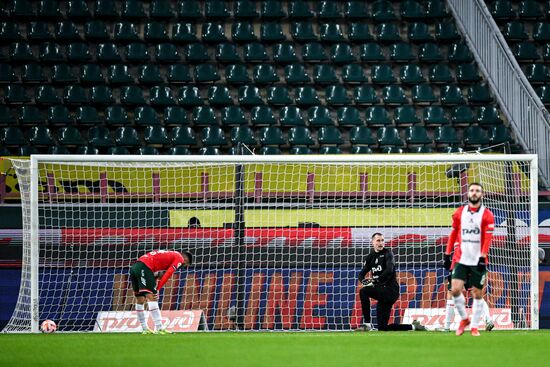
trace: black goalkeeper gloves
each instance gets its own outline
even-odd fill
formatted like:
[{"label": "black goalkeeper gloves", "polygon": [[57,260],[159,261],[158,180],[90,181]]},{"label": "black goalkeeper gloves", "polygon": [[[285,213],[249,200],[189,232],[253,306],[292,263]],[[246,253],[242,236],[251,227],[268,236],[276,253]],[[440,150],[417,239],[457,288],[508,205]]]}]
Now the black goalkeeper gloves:
[{"label": "black goalkeeper gloves", "polygon": [[450,270],[451,266],[451,257],[450,255],[444,254],[444,261],[443,266],[446,270]]},{"label": "black goalkeeper gloves", "polygon": [[361,280],[361,282],[364,287],[374,287],[375,284],[375,280],[371,279],[365,279]]},{"label": "black goalkeeper gloves", "polygon": [[478,261],[477,268],[478,271],[482,272],[486,271],[487,264],[486,262],[486,258],[484,257],[480,257]]}]

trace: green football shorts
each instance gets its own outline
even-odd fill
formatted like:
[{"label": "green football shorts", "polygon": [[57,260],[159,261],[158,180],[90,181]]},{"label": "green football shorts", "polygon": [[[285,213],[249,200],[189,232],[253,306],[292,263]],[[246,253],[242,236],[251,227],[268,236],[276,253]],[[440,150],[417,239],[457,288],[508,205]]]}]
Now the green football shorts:
[{"label": "green football shorts", "polygon": [[469,266],[457,263],[454,268],[452,272],[452,279],[459,279],[465,281],[465,288],[467,283],[474,287],[482,290],[485,283],[487,270],[480,272],[477,268],[477,266]]},{"label": "green football shorts", "polygon": [[156,284],[156,280],[153,272],[142,262],[139,261],[132,265],[130,272],[130,277],[132,284],[133,289],[135,296],[144,296],[148,293],[157,294]]}]

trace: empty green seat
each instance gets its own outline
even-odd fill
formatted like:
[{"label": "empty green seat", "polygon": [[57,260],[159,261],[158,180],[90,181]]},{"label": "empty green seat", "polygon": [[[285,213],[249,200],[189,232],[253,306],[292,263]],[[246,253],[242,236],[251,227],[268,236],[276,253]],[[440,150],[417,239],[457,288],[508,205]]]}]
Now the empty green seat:
[{"label": "empty green seat", "polygon": [[180,57],[178,53],[177,49],[175,45],[170,43],[162,43],[155,46],[155,58],[157,62],[164,63],[174,63],[180,61]]},{"label": "empty green seat", "polygon": [[486,130],[485,130],[479,126],[469,126],[464,130],[463,137],[464,144],[469,146],[473,146],[486,145],[490,143],[489,138]]},{"label": "empty green seat", "polygon": [[104,22],[99,20],[95,20],[86,23],[84,27],[84,32],[86,40],[91,41],[104,41],[109,39],[109,34],[108,34],[106,26]]},{"label": "empty green seat", "polygon": [[390,60],[398,62],[406,62],[417,59],[414,55],[410,44],[401,42],[390,45]]},{"label": "empty green seat", "polygon": [[443,55],[442,57],[441,51],[436,43],[429,42],[419,45],[418,54],[418,59],[423,62],[431,63],[435,62],[439,62],[443,60]]},{"label": "empty green seat", "polygon": [[129,149],[126,147],[121,147],[117,146],[115,147],[109,147],[106,152],[107,155],[129,155],[130,153]]},{"label": "empty green seat", "polygon": [[0,64],[0,83],[9,83],[14,82],[18,80],[11,65],[9,64]]},{"label": "empty green seat", "polygon": [[334,125],[334,122],[331,116],[331,114],[328,108],[323,106],[314,106],[309,108],[307,113],[308,117],[309,125],[311,126],[315,126]]},{"label": "empty green seat", "polygon": [[417,154],[432,153],[434,152],[434,149],[431,147],[427,145],[420,145],[418,146],[411,146],[408,148],[408,152],[411,153]]},{"label": "empty green seat", "polygon": [[385,61],[386,59],[382,51],[380,44],[376,42],[368,42],[361,45],[360,50],[360,57],[362,61],[367,62],[372,62]]},{"label": "empty green seat", "polygon": [[[0,41],[22,41],[24,40],[19,29],[19,25],[15,22],[11,22],[2,22],[0,25]],[[29,31],[33,29],[30,26]]]},{"label": "empty green seat", "polygon": [[218,121],[215,113],[212,107],[206,106],[198,106],[193,108],[192,115],[192,119],[193,123],[197,126],[214,125],[218,125]]},{"label": "empty green seat", "polygon": [[246,19],[257,18],[259,14],[256,8],[256,2],[252,0],[238,0],[234,2],[234,9],[233,13],[236,19]]},{"label": "empty green seat", "polygon": [[256,83],[261,84],[271,84],[279,81],[279,78],[274,68],[271,64],[261,64],[255,66],[253,72],[253,78]]},{"label": "empty green seat", "polygon": [[403,39],[401,39],[399,27],[393,23],[381,23],[376,26],[376,30],[377,40],[380,42],[399,42]]},{"label": "empty green seat", "polygon": [[493,102],[493,98],[490,93],[489,86],[485,83],[478,83],[468,88],[468,99],[469,103],[474,104],[487,104]]},{"label": "empty green seat", "polygon": [[321,41],[329,43],[341,42],[345,42],[345,39],[343,35],[342,30],[339,24],[330,22],[332,23],[322,23],[320,26],[320,37]]},{"label": "empty green seat", "polygon": [[245,144],[249,146],[254,146],[258,143],[254,135],[254,131],[250,127],[244,126],[236,126],[231,129],[230,136],[231,143],[234,145],[241,143]]},{"label": "empty green seat", "polygon": [[11,109],[4,105],[0,105],[0,126],[13,125],[17,122],[13,115]]},{"label": "empty green seat", "polygon": [[253,106],[262,105],[263,101],[258,87],[251,85],[244,85],[239,88],[238,93],[238,100],[239,104],[246,107],[249,106]]},{"label": "empty green seat", "polygon": [[110,147],[114,145],[114,141],[112,137],[108,128],[104,126],[94,126],[89,129],[87,134],[88,138],[88,142],[90,146],[97,147],[97,148]]},{"label": "empty green seat", "polygon": [[61,43],[68,42],[78,41],[82,40],[81,35],[80,37],[79,31],[75,24],[71,21],[61,21],[56,24],[55,31],[55,36],[57,41]]},{"label": "empty green seat", "polygon": [[291,35],[294,41],[300,43],[304,43],[318,40],[317,35],[313,32],[312,22],[303,21],[305,22],[295,22],[291,24]]},{"label": "empty green seat", "polygon": [[114,40],[121,43],[135,42],[139,42],[141,40],[139,34],[138,36],[139,30],[138,25],[130,22],[117,22],[114,26]]},{"label": "empty green seat", "polygon": [[[61,103],[61,99],[58,94],[55,88],[51,85],[40,85],[36,91],[36,96],[35,100],[37,104],[48,105]],[[69,86],[71,91],[77,86]],[[81,92],[81,89],[77,90]],[[65,102],[69,103],[68,101]]]},{"label": "empty green seat", "polygon": [[203,105],[203,101],[199,91],[198,87],[189,85],[184,85],[178,93],[178,101],[179,105],[186,107],[192,107],[199,106]]},{"label": "empty green seat", "polygon": [[174,16],[174,13],[170,2],[165,0],[156,0],[151,2],[149,10],[149,14],[151,18],[158,19],[168,19]]},{"label": "empty green seat", "polygon": [[448,65],[446,64],[436,64],[430,67],[429,78],[431,83],[440,84],[448,84],[454,82],[454,78]]},{"label": "empty green seat", "polygon": [[385,104],[395,105],[396,104],[398,105],[407,103],[407,99],[404,91],[402,87],[398,85],[388,85],[383,88],[382,93],[382,99]]},{"label": "empty green seat", "polygon": [[286,40],[286,38],[283,32],[281,24],[277,23],[267,22],[269,23],[262,23],[260,30],[260,37],[262,41],[267,43],[274,42],[282,42]]},{"label": "empty green seat", "polygon": [[263,44],[256,42],[246,44],[243,48],[244,60],[248,62],[263,62],[269,60],[266,50]]},{"label": "empty green seat", "polygon": [[289,18],[293,19],[310,18],[314,16],[313,12],[311,10],[307,1],[297,0],[289,1],[288,8],[288,14]]},{"label": "empty green seat", "polygon": [[141,105],[146,104],[142,89],[136,86],[125,86],[121,88],[121,103],[127,105]]},{"label": "empty green seat", "polygon": [[164,109],[164,122],[165,126],[179,126],[186,125],[189,123],[186,110],[184,108],[177,106],[169,106]]},{"label": "empty green seat", "polygon": [[248,75],[248,71],[246,65],[242,64],[233,64],[227,66],[225,70],[225,78],[227,83],[232,84],[242,84],[250,82],[250,78]]},{"label": "empty green seat", "polygon": [[489,9],[492,16],[496,19],[511,19],[516,17],[516,14],[512,5],[509,0],[495,0],[489,5]]},{"label": "empty green seat", "polygon": [[141,145],[138,133],[133,127],[124,126],[116,129],[114,133],[114,139],[117,146],[122,147],[136,147]]},{"label": "empty green seat", "polygon": [[195,82],[202,83],[214,82],[220,80],[220,77],[218,73],[216,65],[210,64],[200,64],[195,66],[194,76]]},{"label": "empty green seat", "polygon": [[371,71],[371,78],[373,83],[378,84],[387,84],[394,83],[396,80],[391,66],[387,64],[380,64],[372,66]]},{"label": "empty green seat", "polygon": [[286,141],[280,128],[276,127],[265,127],[260,130],[260,140],[261,144],[266,146],[273,145],[279,146],[282,145],[286,145],[287,141]]},{"label": "empty green seat", "polygon": [[281,149],[277,147],[266,146],[260,148],[259,153],[261,155],[278,155],[282,154]]},{"label": "empty green seat", "polygon": [[349,104],[349,98],[347,94],[347,91],[345,87],[341,85],[330,85],[325,90],[325,98],[326,104],[331,106],[344,105]]},{"label": "empty green seat", "polygon": [[372,106],[367,108],[365,114],[366,118],[367,126],[382,125],[390,125],[391,123],[388,112],[384,107],[378,106]]},{"label": "empty green seat", "polygon": [[202,38],[203,42],[210,43],[218,43],[227,41],[225,34],[225,28],[224,24],[217,22],[204,22],[202,25]]},{"label": "empty green seat", "polygon": [[228,88],[224,86],[220,85],[214,85],[209,87],[208,92],[208,98],[210,106],[225,106],[233,104],[233,100]]},{"label": "empty green seat", "polygon": [[278,43],[273,46],[273,60],[278,63],[285,64],[297,62],[298,60],[293,44],[287,43]]},{"label": "empty green seat", "polygon": [[338,43],[331,46],[330,51],[330,58],[332,62],[337,63],[350,63],[356,61],[356,59],[352,49],[350,45],[346,43]]},{"label": "empty green seat", "polygon": [[202,129],[202,135],[202,139],[201,139],[203,146],[222,146],[227,145],[227,141],[224,133],[222,129],[218,127],[212,126],[208,126]]},{"label": "empty green seat", "polygon": [[315,106],[320,104],[320,100],[314,87],[310,86],[306,86],[304,87],[300,87],[296,88],[295,93],[295,104],[300,107],[305,106],[305,107],[310,106]]},{"label": "empty green seat", "polygon": [[46,79],[43,70],[42,66],[38,64],[27,64],[23,66],[23,71],[21,77],[22,81],[28,83],[36,83],[44,81]]},{"label": "empty green seat", "polygon": [[327,57],[325,53],[324,47],[320,43],[316,42],[310,42],[303,45],[302,50],[302,57],[305,62],[321,62],[327,60]]},{"label": "empty green seat", "polygon": [[520,18],[527,19],[531,19],[538,18],[543,16],[543,14],[540,8],[539,3],[533,0],[524,0],[519,3],[518,10],[518,14]]},{"label": "empty green seat", "polygon": [[373,136],[370,128],[365,126],[359,126],[353,127],[350,131],[350,142],[355,145],[375,145],[376,141]]},{"label": "empty green seat", "polygon": [[422,22],[412,22],[414,23],[409,23],[408,28],[408,38],[410,42],[416,43],[429,42],[434,40],[434,38],[430,32],[427,24]]},{"label": "empty green seat", "polygon": [[437,23],[436,25],[435,38],[440,42],[451,42],[456,41],[460,39],[460,35],[455,25],[454,21],[444,21],[446,22]]},{"label": "empty green seat", "polygon": [[70,125],[69,127],[64,127],[58,130],[58,141],[61,145],[66,146],[79,146],[87,144],[82,137],[79,129]]},{"label": "empty green seat", "polygon": [[170,134],[170,138],[173,145],[178,146],[191,146],[197,144],[196,136],[194,131],[191,127],[185,126],[180,126],[173,128]]},{"label": "empty green seat", "polygon": [[100,66],[95,64],[86,64],[81,66],[80,71],[80,83],[85,84],[100,84],[105,82],[105,80]]},{"label": "empty green seat", "polygon": [[446,2],[443,0],[428,0],[425,7],[426,9],[426,16],[428,19],[441,18],[450,17],[451,15],[447,9],[446,6]]},{"label": "empty green seat", "polygon": [[357,108],[349,106],[344,106],[337,109],[337,120],[339,126],[360,126],[364,124],[359,111]]},{"label": "empty green seat", "polygon": [[[519,21],[512,21],[506,23],[503,28],[502,32],[506,40],[515,42],[524,40],[529,38],[525,30],[525,26],[523,22]],[[535,26],[535,30],[533,33],[533,38],[536,39],[534,34],[537,34],[536,29],[536,24]]]},{"label": "empty green seat", "polygon": [[461,88],[457,85],[448,85],[441,87],[440,94],[440,100],[443,105],[452,105],[463,104],[465,103],[464,98],[462,94]]},{"label": "empty green seat", "polygon": [[164,82],[164,81],[161,75],[160,70],[158,66],[154,64],[149,64],[145,65],[141,65],[138,69],[138,81],[142,84],[160,84]]},{"label": "empty green seat", "polygon": [[533,84],[542,84],[550,81],[550,73],[547,66],[543,64],[528,64],[525,68],[525,74],[529,82]]},{"label": "empty green seat", "polygon": [[460,143],[456,130],[454,127],[448,125],[444,125],[436,128],[434,135],[434,139],[437,145],[443,144],[448,145],[456,144]]},{"label": "empty green seat", "polygon": [[122,18],[129,19],[137,19],[146,18],[146,15],[143,6],[142,2],[138,0],[126,0],[123,5],[121,14]]},{"label": "empty green seat", "polygon": [[195,25],[191,23],[175,23],[172,28],[172,41],[177,42],[190,43],[198,41],[195,31]]},{"label": "empty green seat", "polygon": [[40,45],[39,52],[39,59],[43,62],[47,63],[64,62],[65,60],[65,55],[61,51],[59,44],[51,42],[45,42]]},{"label": "empty green seat", "polygon": [[35,146],[51,146],[57,144],[54,140],[51,132],[48,127],[43,125],[41,126],[36,126],[32,127],[29,131],[28,138],[29,143]]},{"label": "empty green seat", "polygon": [[432,139],[428,135],[426,128],[423,126],[415,125],[417,126],[412,126],[408,127],[405,131],[405,140],[407,144],[432,144]]},{"label": "empty green seat", "polygon": [[397,146],[403,146],[404,144],[399,134],[398,130],[394,127],[380,127],[377,131],[377,138],[379,145],[384,146],[382,145]]},{"label": "empty green seat", "polygon": [[524,41],[515,45],[512,50],[515,57],[520,61],[535,61],[541,58],[537,47],[534,43],[528,41]]},{"label": "empty green seat", "polygon": [[[534,40],[538,42],[546,42],[550,41],[550,23],[548,22],[539,22],[533,25],[533,31],[532,35]],[[527,38],[529,37],[525,37],[525,39]]]},{"label": "empty green seat", "polygon": [[342,150],[339,147],[335,146],[321,146],[319,150],[319,154],[328,154],[337,155],[342,154]]},{"label": "empty green seat", "polygon": [[66,83],[74,83],[79,82],[77,78],[74,74],[70,66],[66,64],[59,64],[53,66],[52,73],[52,82],[61,84]]},{"label": "empty green seat", "polygon": [[510,135],[508,130],[505,125],[501,124],[490,127],[489,132],[489,140],[491,144],[499,144],[512,141],[512,137]]},{"label": "empty green seat", "polygon": [[289,151],[290,154],[298,155],[313,154],[313,153],[312,149],[306,146],[292,146]]},{"label": "empty green seat", "polygon": [[288,89],[284,86],[275,86],[268,89],[267,101],[269,104],[278,106],[281,105],[286,105],[293,104],[289,94]]},{"label": "empty green seat", "polygon": [[322,64],[314,66],[314,74],[313,78],[316,83],[323,84],[333,84],[338,82],[338,79],[336,75],[336,72],[333,66],[328,64]]},{"label": "empty green seat", "polygon": [[177,17],[183,19],[196,20],[203,17],[201,10],[197,1],[195,0],[187,0],[178,3],[178,7],[176,13]]},{"label": "empty green seat", "polygon": [[[146,144],[153,146],[163,146],[171,143],[170,142],[167,133],[164,127],[158,126],[147,126],[144,132],[144,140]],[[136,145],[134,144],[127,144],[130,145]],[[138,154],[144,154],[143,152]],[[117,139],[117,143],[119,142]],[[151,147],[146,147],[149,148]]]},{"label": "empty green seat", "polygon": [[92,58],[88,48],[88,44],[80,42],[72,43],[68,46],[67,53],[67,59],[70,61],[79,63],[88,62],[92,60]]},{"label": "empty green seat", "polygon": [[3,128],[0,132],[0,142],[5,146],[18,146],[22,145],[27,144],[27,140],[19,127],[10,126],[10,127]]},{"label": "empty green seat", "polygon": [[268,0],[262,2],[260,13],[261,18],[268,19],[275,19],[284,18],[287,16],[285,11],[280,1],[272,0]]},{"label": "empty green seat", "polygon": [[317,5],[318,14],[318,18],[325,21],[328,20],[340,18],[343,17],[338,6],[338,3],[333,1],[320,1]]},{"label": "empty green seat", "polygon": [[420,66],[411,64],[406,64],[408,65],[403,65],[400,69],[399,78],[402,84],[411,84],[415,85],[424,82],[425,80],[423,75]]},{"label": "empty green seat", "polygon": [[379,101],[376,91],[371,85],[362,85],[354,88],[353,99],[356,105],[366,105],[377,104]]},{"label": "empty green seat", "polygon": [[359,64],[349,64],[342,67],[342,80],[346,83],[360,83],[367,82],[368,80],[364,73],[362,66]]},{"label": "empty green seat", "polygon": [[[476,118],[477,122],[481,125],[485,125],[502,124],[503,122],[499,114],[497,107],[493,105],[487,105],[479,107],[476,114]],[[543,103],[545,102],[543,98]]]},{"label": "empty green seat", "polygon": [[22,42],[16,42],[11,44],[9,50],[10,60],[13,62],[30,62],[35,61],[35,57],[34,57],[32,49],[28,43]]},{"label": "empty green seat", "polygon": [[439,106],[429,106],[423,109],[423,120],[426,125],[440,125],[449,124],[450,121],[443,107]]},{"label": "empty green seat", "polygon": [[22,106],[19,111],[19,123],[22,125],[44,125],[45,118],[39,109],[35,106],[31,106],[27,105],[28,106]]},{"label": "empty green seat", "polygon": [[237,125],[245,125],[249,123],[245,116],[244,112],[240,106],[229,106],[223,108],[221,112],[221,117],[222,125],[226,126]]},{"label": "empty green seat", "polygon": [[458,43],[454,43],[449,46],[448,57],[448,61],[456,63],[464,63],[473,61],[473,56],[470,51],[466,43],[464,42],[460,42]]},{"label": "empty green seat", "polygon": [[315,144],[315,142],[310,131],[307,127],[302,126],[293,127],[289,129],[288,136],[288,141],[290,145],[297,146],[310,146]]},{"label": "empty green seat", "polygon": [[103,122],[98,113],[97,109],[93,107],[87,106],[82,106],[77,108],[76,113],[75,113],[77,125],[83,125],[90,126],[99,124]]},{"label": "empty green seat", "polygon": [[237,51],[236,45],[232,43],[219,43],[216,48],[216,52],[215,56],[216,60],[222,63],[231,63],[240,62],[241,59]]},{"label": "empty green seat", "polygon": [[373,152],[371,148],[367,146],[352,146],[351,151],[352,154],[372,154]]},{"label": "empty green seat", "polygon": [[318,138],[319,144],[336,145],[344,144],[344,140],[340,131],[337,127],[333,126],[322,126],[318,131]]},{"label": "empty green seat", "polygon": [[175,103],[170,87],[166,86],[155,86],[150,89],[149,96],[151,106],[161,107],[163,106],[174,105]]},{"label": "empty green seat", "polygon": [[293,64],[287,65],[284,69],[285,75],[285,79],[288,84],[301,84],[306,83],[310,81],[310,79],[303,65],[301,64]]},{"label": "empty green seat", "polygon": [[156,147],[148,146],[141,146],[143,147],[139,147],[135,153],[135,154],[140,155],[158,155],[160,154],[157,148]]},{"label": "empty green seat", "polygon": [[422,19],[426,16],[425,10],[419,2],[412,0],[407,0],[402,2],[400,6],[400,12],[402,19],[407,20]]},{"label": "empty green seat", "polygon": [[[72,116],[71,116],[67,107],[62,105],[55,105],[57,106],[52,106],[48,108],[47,117],[47,121],[49,125],[54,126],[58,125],[63,126],[71,125],[75,122]],[[4,111],[0,111],[0,116],[4,115]]]},{"label": "empty green seat", "polygon": [[395,123],[399,125],[403,125],[416,124],[420,122],[420,120],[417,115],[415,107],[409,105],[407,106],[401,106],[397,107],[394,111],[394,117]]},{"label": "empty green seat", "polygon": [[217,147],[207,146],[209,147],[204,147],[200,148],[198,154],[201,155],[220,155],[221,153],[219,148]]},{"label": "empty green seat", "polygon": [[471,63],[467,64],[461,64],[456,67],[456,78],[458,82],[467,82],[465,83],[476,82],[482,79],[478,73],[477,66]]},{"label": "empty green seat", "polygon": [[[27,38],[29,41],[36,42],[48,41],[54,38],[52,33],[49,31],[48,22],[38,21],[28,23],[27,28]],[[17,33],[11,35],[11,40],[14,41],[21,40],[22,38],[20,32],[18,36],[19,29],[16,23],[10,23],[17,28],[15,29]]]},{"label": "empty green seat", "polygon": [[285,106],[279,110],[279,121],[282,126],[305,126],[305,121],[303,117],[299,108],[294,106]]},{"label": "empty green seat", "polygon": [[122,106],[114,105],[108,107],[105,111],[105,121],[108,126],[121,126],[129,124],[128,114]]},{"label": "empty green seat", "polygon": [[451,114],[451,122],[456,125],[464,124],[465,125],[469,125],[473,123],[474,121],[474,114],[472,110],[469,106],[465,106],[463,105],[461,106],[457,106],[452,109]]},{"label": "empty green seat", "polygon": [[393,5],[390,1],[386,0],[376,0],[372,5],[371,9],[373,18],[376,22],[393,21],[397,19]]},{"label": "empty green seat", "polygon": [[111,84],[134,84],[134,79],[130,73],[127,65],[117,64],[115,65],[111,65],[108,70],[108,78]]},{"label": "empty green seat", "polygon": [[267,125],[275,125],[277,122],[271,107],[265,106],[254,106],[251,111],[251,121],[254,125],[258,126]]},{"label": "empty green seat", "polygon": [[110,87],[103,85],[92,86],[90,96],[90,101],[94,104],[101,105],[105,105],[110,104],[114,102],[112,91]]},{"label": "empty green seat", "polygon": [[364,1],[346,1],[344,7],[344,14],[345,18],[349,19],[353,19],[360,20],[370,17],[369,11],[367,5]]},{"label": "empty green seat", "polygon": [[139,106],[134,111],[134,116],[135,124],[139,126],[145,126],[160,125],[160,120],[157,115],[155,109],[150,106]]},{"label": "empty green seat", "polygon": [[119,17],[117,9],[116,4],[110,1],[106,0],[96,0],[94,8],[94,17],[96,18],[107,19]]},{"label": "empty green seat", "polygon": [[4,88],[4,102],[8,104],[17,104],[26,103],[30,101],[30,99],[27,95],[26,89],[20,85],[13,84]]},{"label": "empty green seat", "polygon": [[349,24],[348,33],[348,37],[349,41],[354,42],[360,43],[368,41],[373,41],[374,38],[367,23],[359,22],[353,22]]}]

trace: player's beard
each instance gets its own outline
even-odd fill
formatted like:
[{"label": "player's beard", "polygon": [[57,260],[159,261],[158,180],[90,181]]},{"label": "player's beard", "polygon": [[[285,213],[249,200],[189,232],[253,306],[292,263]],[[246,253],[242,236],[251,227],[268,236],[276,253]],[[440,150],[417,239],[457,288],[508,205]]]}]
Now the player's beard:
[{"label": "player's beard", "polygon": [[468,199],[469,203],[472,203],[470,204],[475,205],[479,203],[481,199],[482,198],[476,197],[478,198],[469,197]]}]

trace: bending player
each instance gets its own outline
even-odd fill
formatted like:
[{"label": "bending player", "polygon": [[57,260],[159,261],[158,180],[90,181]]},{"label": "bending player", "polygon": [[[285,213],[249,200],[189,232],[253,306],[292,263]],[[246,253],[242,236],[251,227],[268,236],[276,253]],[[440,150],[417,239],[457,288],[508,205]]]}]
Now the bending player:
[{"label": "bending player", "polygon": [[[192,254],[184,250],[183,255],[179,252],[175,251],[157,250],[148,253],[140,257],[132,266],[130,272],[130,277],[136,300],[135,306],[138,318],[143,330],[143,334],[169,334],[170,332],[162,328],[161,318],[161,314],[158,302],[158,291],[160,291],[167,281],[180,266],[189,266],[192,262]],[[155,326],[155,330],[150,330],[147,325],[147,321],[144,312],[144,306],[146,301]],[[163,274],[157,284],[155,274],[159,277],[162,272]]]}]

